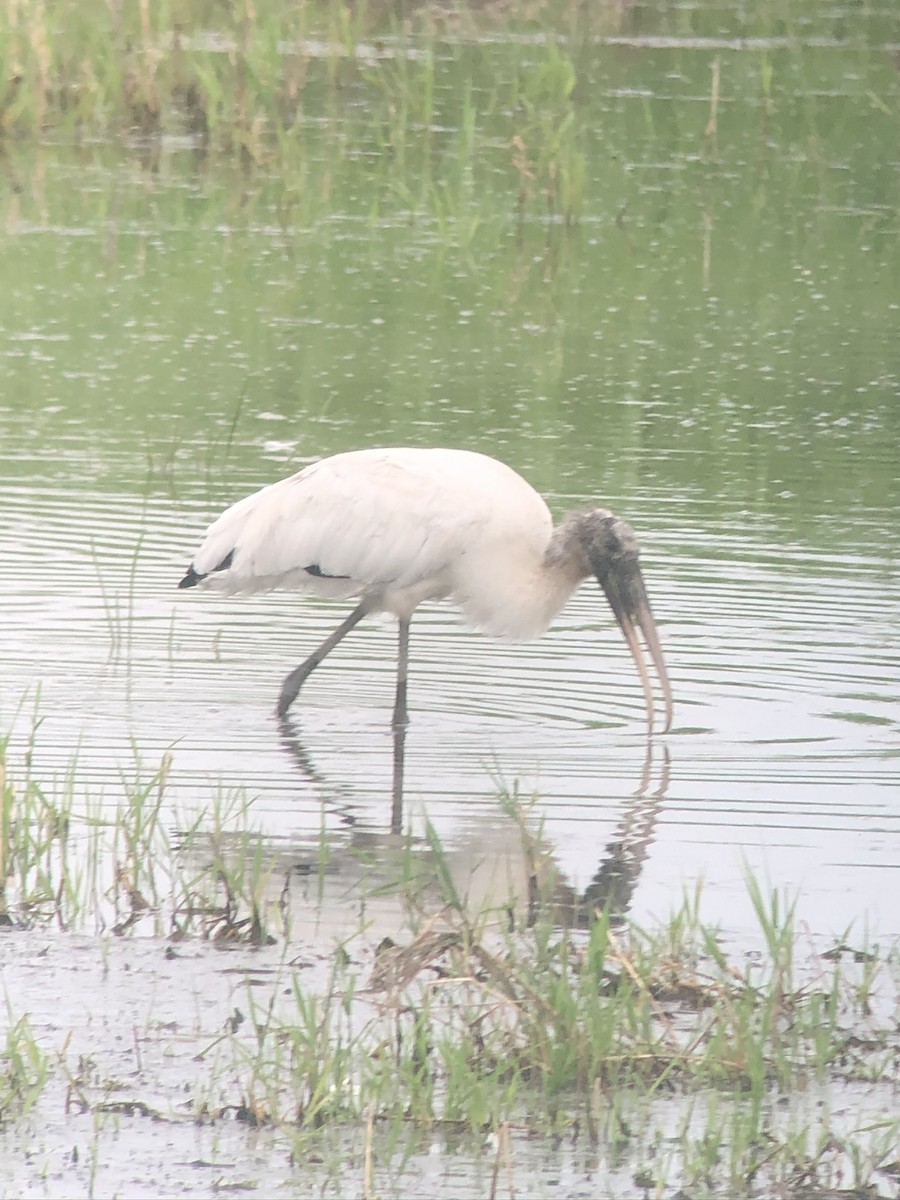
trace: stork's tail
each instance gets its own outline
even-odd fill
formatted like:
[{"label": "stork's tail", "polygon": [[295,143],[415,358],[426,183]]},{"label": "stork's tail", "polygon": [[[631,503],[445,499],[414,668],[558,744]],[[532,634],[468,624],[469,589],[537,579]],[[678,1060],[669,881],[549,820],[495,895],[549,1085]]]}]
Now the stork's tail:
[{"label": "stork's tail", "polygon": [[[191,563],[184,577],[177,585],[179,589],[187,588],[195,586],[207,578],[208,573],[198,573],[195,569],[193,563]],[[235,551],[231,550],[213,571],[220,572],[227,570],[231,567],[233,562]]]},{"label": "stork's tail", "polygon": [[191,563],[185,575],[177,585],[179,589],[193,587],[206,578],[205,574],[196,573],[194,567]]}]

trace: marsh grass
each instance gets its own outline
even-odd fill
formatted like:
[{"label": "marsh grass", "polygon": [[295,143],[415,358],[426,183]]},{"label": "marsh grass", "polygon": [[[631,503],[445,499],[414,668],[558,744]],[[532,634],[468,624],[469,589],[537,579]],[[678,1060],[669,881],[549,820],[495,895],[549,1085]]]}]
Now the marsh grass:
[{"label": "marsh grass", "polygon": [[[512,927],[507,906],[473,912],[456,886],[435,830],[427,829],[431,865],[443,902],[424,920],[422,892],[415,880],[410,938],[403,946],[387,940],[378,947],[366,979],[345,948],[335,955],[326,994],[309,994],[294,980],[287,1002],[252,1008],[252,1039],[235,1032],[233,1058],[240,1079],[235,1107],[289,1135],[299,1155],[336,1123],[366,1128],[384,1158],[386,1144],[400,1154],[401,1129],[468,1131],[474,1146],[511,1137],[571,1137],[647,1158],[653,1165],[645,1186],[664,1188],[676,1177],[694,1187],[750,1195],[807,1182],[812,1195],[853,1179],[856,1187],[868,1186],[900,1134],[900,1122],[889,1118],[846,1130],[821,1119],[822,1096],[879,1063],[889,1043],[896,1054],[896,1034],[885,1025],[862,1045],[857,1031],[868,1020],[875,981],[867,951],[863,993],[860,973],[835,960],[812,957],[797,968],[794,902],[747,879],[765,950],[753,965],[737,964],[724,950],[718,934],[698,919],[698,895],[690,896],[665,924],[651,930],[615,921],[603,910],[584,932],[562,928],[547,909],[528,925]],[[668,1126],[653,1128],[661,1113],[669,1114]],[[788,1118],[780,1109],[791,1098]]]},{"label": "marsh grass", "polygon": [[[54,924],[64,930],[92,929],[121,936],[133,930],[178,938],[192,936],[267,944],[267,922],[284,931],[285,907],[271,896],[271,871],[261,835],[252,828],[246,796],[216,791],[207,810],[178,818],[176,834],[168,826],[175,806],[168,793],[172,757],[166,752],[156,768],[145,767],[135,746],[133,771],[122,771],[113,795],[84,796],[79,791],[77,754],[60,779],[50,786],[42,784],[27,766],[20,779],[10,763],[8,738],[0,739],[0,919],[10,929]],[[25,761],[30,761],[41,723],[36,717]]]},{"label": "marsh grass", "polygon": [[547,47],[544,61],[535,68],[521,71],[516,81],[515,98],[522,122],[511,138],[511,161],[518,178],[517,213],[520,223],[536,200],[544,205],[548,218],[561,219],[567,226],[576,223],[580,215],[586,187],[587,171],[583,142],[584,134],[574,99],[577,77],[574,62],[552,40]]},{"label": "marsh grass", "polygon": [[[327,973],[313,983],[292,961],[291,876],[252,823],[246,796],[216,793],[209,807],[169,832],[171,759],[148,771],[139,760],[120,778],[120,802],[86,807],[76,788],[77,763],[50,795],[28,769],[17,784],[5,744],[0,745],[0,828],[7,932],[52,922],[67,930],[89,926],[120,938],[140,933],[275,949],[275,983],[252,988],[215,1038],[195,1056],[194,1112],[204,1123],[235,1120],[277,1136],[298,1162],[315,1158],[335,1178],[348,1178],[342,1136],[365,1146],[351,1165],[370,1195],[421,1152],[422,1138],[445,1140],[486,1162],[496,1195],[514,1185],[516,1156],[536,1139],[561,1139],[634,1166],[641,1187],[662,1191],[674,1185],[751,1196],[804,1186],[812,1196],[840,1186],[868,1187],[891,1166],[900,1126],[891,1116],[853,1121],[832,1114],[830,1100],[847,1087],[896,1087],[897,1033],[889,1015],[900,988],[896,953],[839,945],[831,954],[799,956],[794,900],[747,878],[762,949],[755,960],[734,959],[717,931],[700,920],[700,892],[689,894],[668,920],[648,929],[602,908],[584,928],[573,928],[550,875],[543,879],[533,807],[513,793],[500,797],[501,811],[519,833],[525,874],[537,881],[527,892],[475,903],[460,884],[434,826],[392,853],[394,890],[401,900],[404,927],[372,949],[363,896],[358,928],[330,947]],[[55,1068],[24,1014],[8,1002],[6,1044],[0,1050],[0,1119],[13,1120],[36,1104],[60,1070],[82,1109],[100,1107],[90,1077],[63,1057]],[[117,1099],[122,1112],[166,1113],[140,1098]],[[321,877],[329,867],[324,851],[316,864]]]},{"label": "marsh grass", "polygon": [[584,120],[573,98],[577,80],[575,63],[561,48],[548,15],[536,64],[506,65],[496,44],[482,43],[474,33],[464,52],[443,42],[435,22],[405,20],[388,7],[337,3],[284,5],[265,0],[222,6],[199,0],[174,7],[146,3],[115,5],[104,0],[48,5],[42,0],[23,0],[0,11],[0,78],[9,81],[0,97],[0,138],[39,139],[49,131],[77,139],[126,138],[147,146],[165,136],[188,137],[203,156],[235,161],[246,172],[276,173],[282,186],[278,209],[285,224],[306,220],[317,199],[325,203],[343,175],[364,176],[372,221],[397,208],[434,223],[439,236],[467,246],[492,210],[521,223],[528,216],[576,223],[585,193]]},{"label": "marsh grass", "polygon": [[142,535],[135,543],[128,566],[125,593],[110,589],[107,583],[107,571],[95,544],[91,544],[91,554],[96,573],[98,588],[103,606],[109,640],[108,659],[110,663],[123,663],[127,671],[130,666],[133,639],[137,576],[143,542]]},{"label": "marsh grass", "polygon": [[285,937],[289,935],[289,915],[286,902],[287,880],[279,891],[273,887],[275,871],[264,837],[250,826],[247,799],[242,793],[224,795],[219,791],[211,812],[197,815],[189,828],[179,834],[176,840],[177,850],[170,861],[177,864],[172,874],[176,889],[172,920],[172,933],[180,939],[200,931],[205,938],[218,941],[247,942],[256,946],[271,944],[275,940],[268,927],[273,926]]},{"label": "marsh grass", "polygon": [[0,1127],[9,1120],[25,1115],[39,1100],[52,1074],[51,1057],[42,1050],[32,1029],[27,1014],[16,1016],[7,997],[5,1038],[0,1042]]}]

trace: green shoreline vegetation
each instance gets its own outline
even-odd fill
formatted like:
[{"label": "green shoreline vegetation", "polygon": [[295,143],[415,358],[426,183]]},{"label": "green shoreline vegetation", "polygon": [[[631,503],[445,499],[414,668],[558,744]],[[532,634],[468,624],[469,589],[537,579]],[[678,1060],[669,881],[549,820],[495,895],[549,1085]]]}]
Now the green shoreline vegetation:
[{"label": "green shoreline vegetation", "polygon": [[[0,137],[11,141],[63,135],[87,142],[99,138],[152,140],[167,136],[189,138],[199,154],[238,162],[244,170],[278,171],[288,198],[308,183],[310,147],[306,127],[310,117],[318,144],[323,109],[333,125],[333,151],[339,159],[361,138],[352,132],[363,125],[365,140],[383,148],[394,196],[439,218],[461,202],[460,191],[471,191],[470,168],[483,117],[497,115],[508,128],[500,140],[510,193],[520,216],[536,202],[569,223],[578,219],[585,183],[584,134],[572,96],[577,82],[574,64],[548,31],[543,64],[486,89],[478,112],[472,97],[478,75],[491,78],[490,51],[470,59],[468,83],[437,107],[439,9],[423,8],[415,22],[400,18],[389,8],[338,3],[288,4],[251,0],[233,6],[199,2],[183,4],[46,3],[42,0],[21,0],[0,12]],[[553,5],[536,8],[547,20]]]},{"label": "green shoreline vegetation", "polygon": [[[150,160],[162,139],[182,139],[204,163],[229,161],[278,183],[285,224],[310,204],[310,189],[326,201],[338,186],[339,172],[355,165],[371,194],[372,217],[385,205],[452,225],[455,236],[469,242],[479,224],[499,211],[521,223],[526,217],[577,225],[588,185],[589,144],[595,116],[587,100],[597,83],[590,57],[600,39],[617,37],[624,23],[620,4],[547,0],[519,6],[496,3],[457,6],[264,0],[117,3],[113,0],[16,0],[0,8],[0,157],[15,144],[65,137],[88,147],[104,139],[130,143]],[[717,33],[736,44],[747,34],[761,39],[756,90],[761,133],[773,118],[773,86],[787,75],[802,80],[805,68],[788,51],[803,34],[809,0],[755,6],[751,22],[736,11],[727,30],[700,6],[661,5],[658,23],[684,41]],[[699,160],[717,160],[721,64],[715,59],[708,77],[708,111],[696,131]],[[851,39],[862,62],[889,33],[890,20],[863,4]],[[829,113],[813,98],[806,111],[809,165],[816,165]],[[848,34],[845,21],[836,13],[832,20],[836,42]],[[499,33],[528,55],[512,61]],[[776,69],[772,57],[780,49],[789,53]],[[648,128],[658,119],[646,108]]]},{"label": "green shoreline vegetation", "polygon": [[[393,132],[412,129],[433,117],[434,47],[448,34],[451,44],[499,27],[544,31],[549,45],[564,30],[586,33],[604,29],[615,5],[529,4],[520,20],[503,5],[462,6],[452,14],[442,6],[325,2],[285,4],[277,0],[248,0],[228,6],[209,0],[156,4],[121,4],[106,0],[47,2],[43,0],[18,0],[0,13],[0,75],[6,88],[0,99],[0,131],[11,137],[38,137],[50,128],[88,135],[193,133],[206,138],[210,151],[241,152],[251,162],[288,147],[278,139],[299,124],[306,110],[305,89],[318,92],[324,81],[337,104],[354,75],[375,77],[393,114]],[[549,61],[561,81],[551,86],[569,98],[576,81],[570,64],[554,67],[558,51],[551,45]],[[317,61],[325,64],[324,76],[311,71]],[[402,154],[402,137],[394,150]]]},{"label": "green shoreline vegetation", "polygon": [[[74,802],[74,767],[58,800],[27,773],[16,783],[3,746],[0,840],[4,903],[2,937],[14,939],[55,927],[71,932],[93,927],[103,941],[152,934],[175,947],[194,941],[224,941],[268,950],[280,958],[271,987],[247,989],[246,1009],[197,1054],[190,1104],[173,1095],[171,1113],[141,1098],[141,1076],[112,1083],[97,1062],[92,1073],[44,1047],[19,999],[6,995],[7,1031],[0,1049],[0,1126],[25,1116],[62,1086],[77,1094],[80,1111],[143,1111],[161,1121],[237,1121],[275,1133],[295,1158],[338,1165],[334,1139],[350,1129],[365,1137],[369,1195],[374,1161],[399,1168],[424,1135],[454,1135],[494,1161],[494,1189],[504,1190],[502,1167],[517,1136],[573,1139],[614,1148],[619,1161],[636,1163],[635,1185],[660,1195],[675,1182],[697,1194],[783,1194],[864,1196],[875,1180],[894,1177],[900,1122],[889,1113],[841,1132],[820,1102],[858,1086],[896,1091],[899,1034],[890,1015],[900,999],[898,949],[848,945],[849,934],[831,950],[797,963],[799,937],[791,902],[747,879],[764,951],[743,961],[728,955],[718,932],[700,922],[696,895],[656,928],[641,928],[606,908],[576,929],[556,904],[552,870],[537,861],[529,807],[513,795],[499,798],[503,813],[522,833],[522,858],[533,884],[526,912],[512,898],[475,908],[457,891],[437,832],[427,827],[427,860],[408,843],[397,852],[394,878],[378,890],[398,897],[405,917],[402,939],[369,946],[363,894],[357,931],[334,944],[323,984],[307,988],[292,956],[291,881],[263,836],[250,827],[246,802],[218,795],[175,836],[161,820],[169,770],[167,758],[149,778],[138,764],[117,805],[90,810]],[[675,1113],[675,1129],[661,1126],[660,1109]]]}]

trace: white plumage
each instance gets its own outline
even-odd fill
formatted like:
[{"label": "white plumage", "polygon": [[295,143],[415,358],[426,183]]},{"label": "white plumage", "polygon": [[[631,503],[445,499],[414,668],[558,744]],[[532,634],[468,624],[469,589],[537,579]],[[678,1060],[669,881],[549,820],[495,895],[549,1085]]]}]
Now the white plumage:
[{"label": "white plumage", "polygon": [[406,655],[409,621],[416,607],[425,600],[451,599],[470,623],[495,636],[527,639],[542,633],[584,578],[595,573],[605,590],[641,672],[652,726],[652,697],[634,626],[641,628],[662,683],[668,727],[672,696],[637,561],[637,545],[630,527],[603,508],[571,513],[556,530],[544,499],[516,472],[494,458],[463,450],[396,448],[353,451],[324,459],[231,505],[210,527],[180,587],[201,583],[228,593],[294,589],[333,599],[359,598],[359,603],[338,631],[285,680],[278,708],[284,714],[307,676],[366,613],[388,612],[400,621],[400,649],[394,723],[406,723]]}]

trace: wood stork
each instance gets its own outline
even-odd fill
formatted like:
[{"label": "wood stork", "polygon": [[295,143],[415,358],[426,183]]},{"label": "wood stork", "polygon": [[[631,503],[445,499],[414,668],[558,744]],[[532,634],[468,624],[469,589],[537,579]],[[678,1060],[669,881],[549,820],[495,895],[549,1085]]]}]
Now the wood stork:
[{"label": "wood stork", "polygon": [[320,461],[233,504],[210,527],[179,588],[202,584],[230,594],[286,588],[334,599],[360,597],[356,607],[324,642],[284,679],[276,710],[284,717],[306,679],[362,618],[371,613],[392,613],[399,621],[397,677],[392,725],[396,729],[406,726],[409,630],[412,613],[425,600],[451,599],[471,624],[499,638],[530,639],[543,633],[581,583],[593,574],[601,585],[631,652],[642,683],[651,733],[653,729],[653,692],[636,629],[640,630],[659,678],[667,731],[672,719],[672,691],[638,561],[638,545],[632,527],[603,507],[573,510],[555,528],[545,500],[512,468],[484,454],[454,449],[391,448],[345,452]]}]

